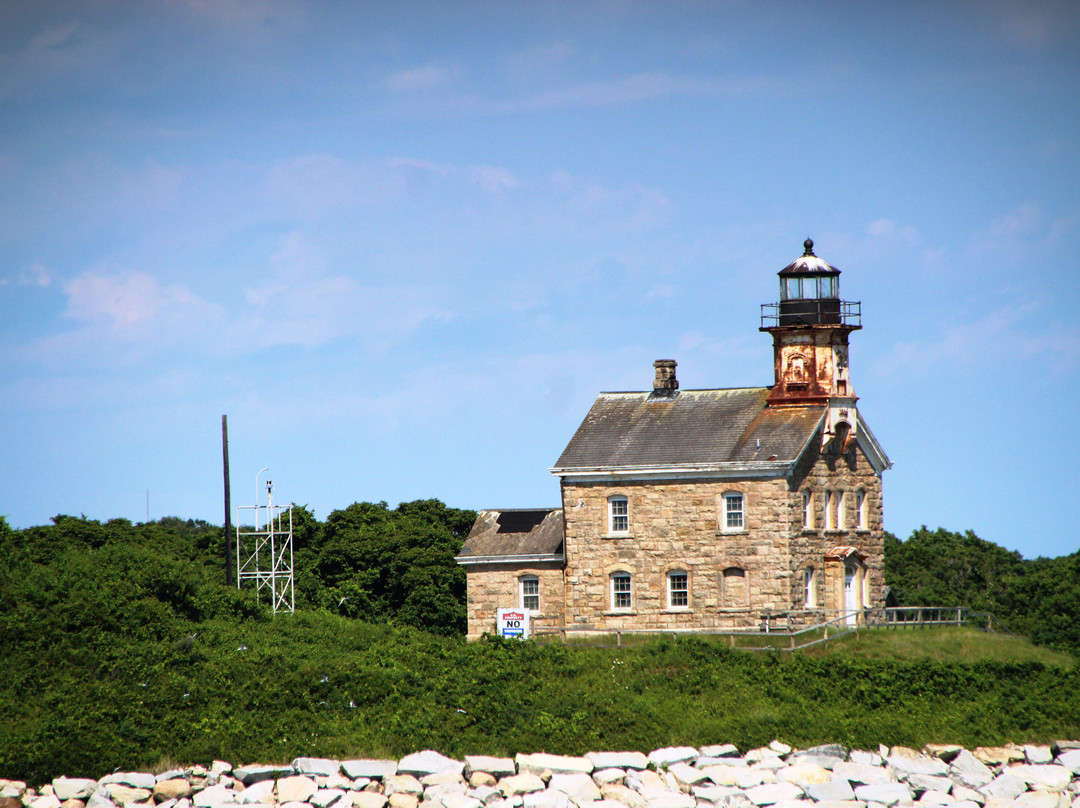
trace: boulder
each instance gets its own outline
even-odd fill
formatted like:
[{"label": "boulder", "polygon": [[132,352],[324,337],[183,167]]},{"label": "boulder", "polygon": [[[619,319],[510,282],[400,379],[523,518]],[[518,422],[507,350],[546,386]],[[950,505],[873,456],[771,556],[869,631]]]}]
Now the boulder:
[{"label": "boulder", "polygon": [[351,805],[351,800],[345,802],[348,792],[341,789],[319,789],[306,801],[315,808],[331,808],[335,806],[342,808],[346,805]]},{"label": "boulder", "polygon": [[188,797],[192,794],[192,787],[190,782],[186,778],[180,777],[175,777],[156,782],[152,791],[155,801],[159,803],[172,800]]},{"label": "boulder", "polygon": [[679,792],[671,792],[669,791],[648,800],[647,804],[647,808],[696,808],[696,800],[693,796]]},{"label": "boulder", "polygon": [[835,778],[826,782],[820,783],[808,783],[803,786],[804,791],[814,800],[818,802],[855,801],[855,794],[849,782],[841,778]]},{"label": "boulder", "polygon": [[269,766],[243,766],[233,770],[233,777],[248,787],[254,783],[267,780],[274,780],[280,777],[290,776],[295,773],[291,767]]},{"label": "boulder", "polygon": [[626,775],[626,771],[620,768],[606,768],[602,769],[593,769],[592,778],[598,786],[602,786],[608,783],[624,782]]},{"label": "boulder", "polygon": [[513,759],[496,757],[472,755],[465,755],[464,773],[468,776],[475,772],[485,772],[496,777],[511,775],[516,773],[516,767]]},{"label": "boulder", "polygon": [[701,770],[684,762],[677,762],[668,767],[668,771],[676,780],[682,791],[682,787],[688,787],[699,784],[704,781],[709,780],[709,776]]},{"label": "boulder", "polygon": [[777,803],[793,800],[798,800],[804,796],[803,789],[791,783],[782,782],[773,784],[763,784],[746,789],[746,796],[753,804],[758,806],[773,805]]},{"label": "boulder", "polygon": [[950,775],[953,780],[969,787],[977,789],[990,782],[994,777],[993,771],[984,763],[967,750],[963,750],[952,759],[950,766]]},{"label": "boulder", "polygon": [[282,778],[277,781],[277,795],[279,803],[296,802],[306,802],[315,794],[318,789],[317,785],[313,779],[305,775],[295,775]]},{"label": "boulder", "polygon": [[884,783],[882,784],[864,785],[856,787],[854,791],[857,799],[866,802],[874,802],[886,806],[890,806],[900,804],[905,805],[913,802],[913,796],[909,787],[903,783]]},{"label": "boulder", "polygon": [[416,794],[404,792],[397,792],[392,794],[388,795],[388,804],[389,808],[416,808],[419,804],[419,798]]},{"label": "boulder", "polygon": [[388,801],[385,795],[380,793],[365,791],[357,791],[350,794],[354,808],[385,808]]},{"label": "boulder", "polygon": [[411,774],[401,773],[384,778],[383,783],[384,793],[389,797],[397,793],[413,794],[418,798],[423,795],[424,788],[418,779]]},{"label": "boulder", "polygon": [[1075,775],[1080,775],[1080,749],[1071,749],[1060,752],[1056,758],[1057,764],[1063,766],[1071,771]]},{"label": "boulder", "polygon": [[276,802],[275,789],[275,781],[271,780],[265,780],[254,784],[247,788],[237,794],[237,801],[242,804],[272,804]]},{"label": "boulder", "polygon": [[318,758],[311,758],[301,757],[292,760],[292,767],[297,774],[312,776],[323,776],[327,777],[341,773],[341,763],[337,760]]},{"label": "boulder", "polygon": [[1002,798],[1011,801],[1027,790],[1025,782],[1021,779],[1012,774],[1002,773],[989,783],[977,789],[987,798],[988,806],[991,799]]},{"label": "boulder", "polygon": [[722,744],[720,745],[712,745],[702,746],[699,751],[701,755],[705,757],[722,758],[734,758],[740,756],[738,748],[731,744]]},{"label": "boulder", "polygon": [[213,808],[216,806],[234,804],[237,802],[237,797],[233,791],[221,785],[216,785],[204,789],[194,794],[191,799],[192,804],[197,808]]},{"label": "boulder", "polygon": [[398,770],[398,762],[394,760],[346,760],[341,763],[342,772],[352,780],[363,778],[384,778],[396,774]]},{"label": "boulder", "polygon": [[1069,784],[1072,778],[1072,773],[1063,766],[1051,764],[1044,765],[1034,764],[1018,764],[1007,767],[1003,773],[1017,777],[1032,787],[1045,790],[1056,791],[1063,791]]},{"label": "boulder", "polygon": [[119,783],[111,783],[103,786],[104,790],[108,793],[110,799],[116,804],[122,806],[145,803],[150,802],[152,795],[152,788],[139,788]]},{"label": "boulder", "polygon": [[681,746],[683,747],[667,747],[651,751],[647,756],[649,761],[658,768],[670,765],[677,762],[686,762],[694,760],[701,756],[698,750],[691,747]]},{"label": "boulder", "polygon": [[53,794],[61,802],[71,799],[87,800],[98,787],[98,782],[91,779],[69,778],[62,777],[52,780]]},{"label": "boulder", "polygon": [[463,761],[456,761],[432,750],[427,750],[403,757],[397,764],[397,772],[419,776],[452,770],[461,776],[465,765]]},{"label": "boulder", "polygon": [[139,789],[152,790],[156,782],[156,777],[152,774],[148,773],[128,772],[117,772],[103,778],[99,781],[99,785],[105,785],[118,784],[128,786],[132,788]]},{"label": "boulder", "polygon": [[649,766],[649,758],[641,752],[589,752],[584,756],[592,765],[594,769],[644,769]]},{"label": "boulder", "polygon": [[535,754],[518,754],[515,758],[518,773],[530,773],[541,775],[546,772],[557,773],[569,773],[576,772],[590,774],[594,767],[587,757],[563,756],[544,753]]},{"label": "boulder", "polygon": [[601,799],[601,792],[589,774],[578,772],[562,772],[553,774],[548,784],[548,789],[555,789],[561,791],[573,799],[579,806],[583,803],[595,801]]},{"label": "boulder", "polygon": [[498,787],[505,797],[519,796],[525,794],[544,790],[545,786],[543,781],[538,775],[531,772],[523,772],[523,773],[502,778],[498,783]]},{"label": "boulder", "polygon": [[625,785],[614,783],[609,783],[602,786],[600,789],[603,800],[616,802],[628,808],[646,808],[648,800],[644,795]]}]

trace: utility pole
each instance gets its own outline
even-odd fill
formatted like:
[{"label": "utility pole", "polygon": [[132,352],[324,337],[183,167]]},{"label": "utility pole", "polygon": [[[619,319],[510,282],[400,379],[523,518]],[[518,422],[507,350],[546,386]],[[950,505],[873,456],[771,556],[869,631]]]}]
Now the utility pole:
[{"label": "utility pole", "polygon": [[233,548],[231,518],[231,503],[229,465],[227,426],[227,416],[222,414],[223,473],[224,479],[224,523],[226,566],[226,584],[230,586],[235,583],[233,571]]}]

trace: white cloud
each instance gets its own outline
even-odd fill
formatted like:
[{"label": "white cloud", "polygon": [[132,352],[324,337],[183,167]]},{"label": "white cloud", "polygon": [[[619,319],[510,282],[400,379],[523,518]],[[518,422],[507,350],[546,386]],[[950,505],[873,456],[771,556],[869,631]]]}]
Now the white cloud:
[{"label": "white cloud", "polygon": [[439,65],[430,64],[393,73],[386,79],[386,86],[390,91],[400,93],[429,91],[443,87],[450,83],[454,73],[450,69]]},{"label": "white cloud", "polygon": [[120,328],[143,322],[163,318],[171,320],[182,317],[184,310],[200,307],[203,302],[182,285],[161,286],[154,277],[146,273],[133,271],[109,274],[89,270],[64,284],[64,291],[68,296],[67,316],[83,320],[107,320],[113,327]]}]

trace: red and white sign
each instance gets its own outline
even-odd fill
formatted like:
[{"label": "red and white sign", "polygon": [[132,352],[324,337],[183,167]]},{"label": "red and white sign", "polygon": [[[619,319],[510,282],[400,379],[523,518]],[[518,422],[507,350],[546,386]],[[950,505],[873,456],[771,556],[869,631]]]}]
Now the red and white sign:
[{"label": "red and white sign", "polygon": [[529,620],[530,614],[527,609],[513,608],[498,608],[497,613],[497,631],[500,636],[506,638],[527,639],[529,635]]}]

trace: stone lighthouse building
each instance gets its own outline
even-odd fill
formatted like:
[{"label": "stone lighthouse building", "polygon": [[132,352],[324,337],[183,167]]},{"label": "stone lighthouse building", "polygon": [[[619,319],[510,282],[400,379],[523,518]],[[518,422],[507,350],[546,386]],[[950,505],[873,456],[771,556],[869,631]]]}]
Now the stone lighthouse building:
[{"label": "stone lighthouse building", "polygon": [[839,270],[816,256],[808,238],[803,255],[780,271],[779,302],[762,305],[760,330],[772,335],[774,350],[773,384],[767,387],[681,390],[674,359],[656,360],[651,390],[601,393],[550,472],[560,480],[561,509],[482,510],[457,559],[467,570],[469,638],[495,630],[496,610],[504,606],[529,611],[533,628],[557,627],[575,631],[755,629],[776,617],[799,626],[837,617],[857,622],[865,609],[884,606],[881,474],[892,465],[861,415],[849,375],[848,337],[861,327],[860,304],[840,299]]}]

